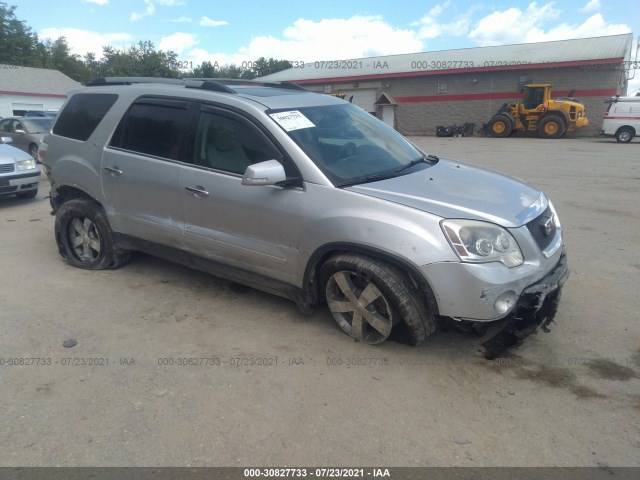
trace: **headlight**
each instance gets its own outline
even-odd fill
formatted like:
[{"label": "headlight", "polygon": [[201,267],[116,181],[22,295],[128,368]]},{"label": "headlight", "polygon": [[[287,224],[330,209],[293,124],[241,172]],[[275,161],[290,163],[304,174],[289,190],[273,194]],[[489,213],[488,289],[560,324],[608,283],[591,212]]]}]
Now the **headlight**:
[{"label": "headlight", "polygon": [[524,261],[522,253],[515,239],[506,229],[494,224],[480,221],[460,219],[441,221],[441,226],[445,235],[456,253],[463,262],[477,263],[500,262],[509,268],[521,265]]},{"label": "headlight", "polygon": [[26,170],[33,169],[36,167],[36,163],[34,159],[29,159],[27,160],[18,160],[17,163],[17,170]]}]

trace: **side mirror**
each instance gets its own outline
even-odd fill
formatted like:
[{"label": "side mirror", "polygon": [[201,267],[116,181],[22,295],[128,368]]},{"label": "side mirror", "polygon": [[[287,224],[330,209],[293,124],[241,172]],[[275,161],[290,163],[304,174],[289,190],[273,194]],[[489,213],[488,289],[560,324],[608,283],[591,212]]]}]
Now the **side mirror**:
[{"label": "side mirror", "polygon": [[22,134],[22,135],[26,134],[25,130],[21,129],[17,129],[13,132],[16,134]]},{"label": "side mirror", "polygon": [[10,137],[0,137],[0,139],[1,143],[8,144],[13,142],[13,139]]},{"label": "side mirror", "polygon": [[284,168],[277,160],[269,160],[248,166],[244,174],[242,181],[242,185],[254,186],[265,185],[273,185],[286,180],[286,176]]}]

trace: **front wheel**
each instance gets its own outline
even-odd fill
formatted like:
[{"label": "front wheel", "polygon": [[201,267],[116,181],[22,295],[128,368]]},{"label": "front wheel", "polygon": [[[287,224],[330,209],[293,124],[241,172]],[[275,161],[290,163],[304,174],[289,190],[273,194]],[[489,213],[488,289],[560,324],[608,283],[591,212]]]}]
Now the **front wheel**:
[{"label": "front wheel", "polygon": [[556,115],[549,115],[543,119],[540,123],[538,127],[538,131],[539,135],[543,138],[552,139],[556,139],[562,137],[566,132],[564,121],[560,117]]},{"label": "front wheel", "polygon": [[634,131],[629,127],[622,127],[617,131],[615,135],[617,142],[622,143],[630,143],[634,136]]},{"label": "front wheel", "polygon": [[490,136],[497,138],[505,138],[509,136],[512,132],[511,123],[508,117],[504,115],[495,115],[489,122],[487,126],[487,130]]},{"label": "front wheel", "polygon": [[55,234],[61,256],[71,265],[80,268],[97,270],[120,267],[128,258],[129,253],[116,250],[111,229],[104,211],[100,205],[88,199],[74,199],[63,204],[56,213],[55,228]]},{"label": "front wheel", "polygon": [[370,344],[380,344],[389,338],[393,329],[401,325],[405,327],[409,343],[415,345],[422,343],[435,329],[435,320],[421,300],[410,279],[390,265],[366,256],[350,254],[341,254],[330,258],[320,269],[320,285],[324,286],[326,301],[334,318],[343,331],[355,339]]}]

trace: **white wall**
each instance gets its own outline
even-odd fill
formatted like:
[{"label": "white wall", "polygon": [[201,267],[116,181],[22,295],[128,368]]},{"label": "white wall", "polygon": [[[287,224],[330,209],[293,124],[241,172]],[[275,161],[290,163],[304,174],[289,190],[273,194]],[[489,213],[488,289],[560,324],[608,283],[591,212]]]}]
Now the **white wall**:
[{"label": "white wall", "polygon": [[28,104],[30,110],[56,111],[60,109],[66,99],[62,97],[29,96],[25,95],[20,95],[0,94],[0,117],[6,117],[13,116],[13,109],[17,107],[21,109]]}]

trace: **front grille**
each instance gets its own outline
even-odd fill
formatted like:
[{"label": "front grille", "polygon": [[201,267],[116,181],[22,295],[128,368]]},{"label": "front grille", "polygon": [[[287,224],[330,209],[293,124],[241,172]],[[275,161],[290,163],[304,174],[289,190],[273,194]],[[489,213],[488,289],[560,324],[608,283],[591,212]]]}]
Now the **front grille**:
[{"label": "front grille", "polygon": [[7,186],[5,187],[0,187],[0,194],[14,192],[19,188],[16,186]]},{"label": "front grille", "polygon": [[12,172],[15,170],[15,166],[12,162],[11,164],[4,164],[0,165],[0,173],[7,173]]},{"label": "front grille", "polygon": [[[553,212],[550,207],[548,207],[540,216],[528,223],[526,225],[533,238],[541,250],[545,250],[550,245],[554,238],[556,233],[556,223]],[[548,234],[546,226],[549,220],[552,220]]]}]

